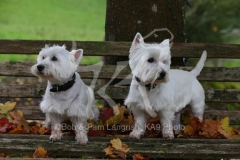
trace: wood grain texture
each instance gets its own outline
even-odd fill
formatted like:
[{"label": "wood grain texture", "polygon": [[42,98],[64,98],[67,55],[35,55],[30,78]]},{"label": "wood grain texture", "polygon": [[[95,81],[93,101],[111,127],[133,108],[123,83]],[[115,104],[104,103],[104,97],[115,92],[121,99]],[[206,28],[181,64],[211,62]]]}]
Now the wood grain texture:
[{"label": "wood grain texture", "polygon": [[[121,138],[121,141],[127,145],[130,149],[128,153],[128,158],[132,158],[131,155],[138,153],[148,156],[152,158],[182,158],[180,159],[189,158],[199,159],[208,158],[240,158],[240,140],[212,139],[181,139],[177,138],[170,140],[163,139],[159,138],[145,138],[138,140],[126,138]],[[24,155],[28,154],[32,155],[39,145],[40,146],[46,149],[50,157],[56,157],[60,156],[62,158],[77,157],[86,156],[90,158],[101,158],[105,157],[105,152],[102,150],[107,147],[108,147],[110,140],[115,137],[89,137],[89,142],[86,146],[81,146],[77,143],[75,141],[73,136],[65,136],[61,142],[50,143],[48,139],[50,137],[47,135],[20,135],[0,134],[0,149],[1,153],[9,154],[12,153],[16,154],[18,153]]]},{"label": "wood grain texture", "polygon": [[[201,81],[225,82],[240,82],[240,67],[231,68],[221,67],[205,67],[197,78]],[[35,64],[31,63],[23,62],[1,62],[0,65],[0,76],[6,76],[27,77],[34,77],[34,76],[30,71],[31,66]],[[116,66],[112,65],[94,66],[94,67],[90,65],[80,65],[77,70],[77,71],[81,76],[84,80],[84,78],[88,79],[92,79],[94,75],[92,71],[98,71],[96,70],[100,69],[100,73],[98,77],[96,78],[101,79],[111,79],[116,71]],[[125,79],[129,82],[132,82],[128,80],[132,78],[131,71],[128,65],[121,70],[121,72],[114,78],[117,79]],[[183,70],[190,71],[194,68],[192,67],[172,67],[172,69],[179,69]],[[95,68],[96,69],[92,69],[91,67]]]},{"label": "wood grain texture", "polygon": [[[208,54],[208,58],[225,58],[240,59],[240,45],[234,44],[216,44],[194,43],[174,43],[171,50],[172,57],[182,57],[195,58],[199,58],[204,50],[207,50]],[[61,45],[65,44],[70,51],[72,47],[72,41],[57,41],[35,40],[0,40],[0,53],[5,54],[38,54],[41,49],[47,44],[51,45],[56,44]],[[76,47],[84,49],[84,55],[87,56],[129,56],[129,51],[131,44],[130,42],[110,42],[112,41],[106,42],[84,42],[76,41]]]},{"label": "wood grain texture", "polygon": [[[6,98],[11,97],[28,98],[37,98],[42,97],[42,96],[45,92],[46,84],[40,84],[34,85],[28,84],[30,85],[0,85],[0,97],[4,97]],[[234,89],[205,89],[205,91],[206,101],[217,102],[240,102],[240,90]],[[125,99],[129,91],[129,87],[127,86],[118,86],[120,87],[108,85],[110,86],[105,86],[107,87],[99,85],[94,88],[95,98],[100,99],[109,96],[113,99]]]}]

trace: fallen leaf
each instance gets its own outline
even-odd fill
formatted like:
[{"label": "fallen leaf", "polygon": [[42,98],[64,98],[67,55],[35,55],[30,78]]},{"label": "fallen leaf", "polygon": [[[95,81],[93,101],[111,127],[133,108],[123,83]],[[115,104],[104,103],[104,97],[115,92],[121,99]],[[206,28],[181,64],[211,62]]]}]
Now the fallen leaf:
[{"label": "fallen leaf", "polygon": [[14,108],[16,104],[16,102],[11,102],[7,101],[9,102],[4,103],[6,104],[0,103],[0,114],[6,114],[13,109],[14,109]]},{"label": "fallen leaf", "polygon": [[106,121],[106,125],[109,126],[115,125],[121,122],[124,118],[124,113],[126,108],[121,106],[122,107],[116,106],[120,109],[115,113],[117,114],[111,117]]},{"label": "fallen leaf", "polygon": [[113,149],[114,149],[110,144],[108,147],[104,149],[104,150],[106,154],[106,155],[110,155],[113,154]]},{"label": "fallen leaf", "polygon": [[239,133],[235,131],[237,130],[233,128],[235,127],[229,126],[229,117],[226,117],[221,120],[221,124],[222,125],[218,126],[218,132],[222,134],[222,136],[223,134],[225,138],[230,139],[234,139],[238,138],[239,140],[240,136],[237,134]]},{"label": "fallen leaf", "polygon": [[143,155],[142,155],[138,153],[139,154],[135,154],[131,157],[133,157],[133,160],[149,160],[150,158],[150,157]]},{"label": "fallen leaf", "polygon": [[11,134],[22,134],[22,126],[17,125],[17,126],[12,129],[12,130],[7,133]]},{"label": "fallen leaf", "polygon": [[2,158],[7,157],[2,153],[0,153],[0,157]]},{"label": "fallen leaf", "polygon": [[198,134],[205,137],[206,138],[224,138],[222,134],[218,132],[218,129],[221,125],[221,121],[217,119],[217,120],[208,119],[204,119],[203,122],[203,126],[200,133]]},{"label": "fallen leaf", "polygon": [[113,116],[114,116],[113,109],[114,108],[110,107],[106,109],[104,108],[103,112],[101,109],[100,112],[99,117],[99,121],[102,121],[103,124],[110,118]]},{"label": "fallen leaf", "polygon": [[184,126],[184,131],[183,129],[184,133],[183,134],[188,137],[190,137],[198,135],[199,131],[201,130],[203,125],[202,124],[199,120],[198,118],[191,118],[189,124],[188,124]]},{"label": "fallen leaf", "polygon": [[50,134],[51,130],[47,128],[42,126],[43,127],[40,127],[38,132],[41,136],[42,135]]},{"label": "fallen leaf", "polygon": [[118,138],[116,139],[110,140],[110,144],[111,143],[113,148],[117,149],[121,149],[122,147],[122,143],[120,139]]},{"label": "fallen leaf", "polygon": [[0,119],[0,127],[4,126],[4,125],[9,123],[9,120],[5,117],[4,117]]},{"label": "fallen leaf", "polygon": [[113,150],[113,154],[117,156],[117,157],[122,159],[126,159],[127,157],[126,153],[120,150],[114,149]]},{"label": "fallen leaf", "polygon": [[47,151],[42,147],[38,147],[35,151],[33,155],[33,158],[48,158]]},{"label": "fallen leaf", "polygon": [[234,128],[230,126],[229,125],[229,117],[226,117],[222,119],[221,122],[222,123],[221,127],[227,134],[231,135],[235,135],[234,130]]},{"label": "fallen leaf", "polygon": [[29,123],[25,120],[25,118],[20,115],[18,114],[20,113],[13,111],[15,112],[10,112],[10,114],[13,120],[12,123],[16,124],[20,126],[23,126],[24,128],[24,130],[28,131],[32,128],[29,127]]},{"label": "fallen leaf", "polygon": [[108,154],[109,158],[120,158],[124,159],[128,156],[126,154],[130,149],[126,144],[122,143],[120,139],[118,138],[116,139],[114,139],[110,140],[111,145],[104,149],[104,150],[107,156]]}]

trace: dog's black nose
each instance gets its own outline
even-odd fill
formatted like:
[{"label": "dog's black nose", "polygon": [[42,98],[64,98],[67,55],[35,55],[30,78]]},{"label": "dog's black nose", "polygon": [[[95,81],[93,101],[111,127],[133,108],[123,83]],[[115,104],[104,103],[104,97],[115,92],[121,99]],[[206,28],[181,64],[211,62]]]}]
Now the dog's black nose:
[{"label": "dog's black nose", "polygon": [[163,70],[160,74],[160,77],[163,78],[166,74],[165,70],[164,72]]},{"label": "dog's black nose", "polygon": [[37,68],[39,72],[43,71],[45,67],[43,66],[45,65],[38,65]]}]

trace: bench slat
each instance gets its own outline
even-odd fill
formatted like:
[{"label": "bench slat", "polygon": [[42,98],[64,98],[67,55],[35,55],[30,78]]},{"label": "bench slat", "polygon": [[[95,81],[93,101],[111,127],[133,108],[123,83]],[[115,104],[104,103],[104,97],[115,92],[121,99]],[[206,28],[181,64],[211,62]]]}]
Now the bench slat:
[{"label": "bench slat", "polygon": [[[174,43],[172,47],[171,52],[173,57],[184,57],[199,58],[203,50],[208,50],[208,58],[233,58],[235,59],[240,58],[239,50],[240,52],[240,45],[234,44],[216,44],[194,43]],[[57,41],[35,40],[0,40],[0,53],[11,54],[35,54],[39,52],[46,44],[56,44],[61,45],[66,44],[68,50],[70,50],[72,46],[72,41]],[[98,42],[94,41],[90,42],[84,42],[76,41],[77,48],[84,48],[84,55],[89,56],[128,56],[130,47],[132,42]]]},{"label": "bench slat", "polygon": [[[233,140],[219,139],[183,139],[177,138],[170,140],[163,139],[159,138],[144,138],[140,140],[131,139],[127,138],[121,138],[121,141],[126,144],[127,144],[130,149],[128,153],[128,156],[139,153],[143,155],[146,155],[152,158],[194,158],[215,158],[240,158],[240,153],[239,151],[240,147],[240,139]],[[89,142],[86,146],[81,146],[74,141],[74,136],[64,136],[62,142],[58,142],[50,143],[48,139],[50,137],[47,135],[20,135],[0,134],[0,151],[4,153],[19,153],[23,155],[28,154],[32,155],[39,145],[40,146],[46,149],[49,156],[52,157],[61,156],[61,158],[76,157],[88,156],[88,158],[105,157],[105,152],[102,150],[107,147],[108,147],[110,140],[115,137],[89,137]]]},{"label": "bench slat", "polygon": [[[231,68],[221,67],[205,67],[202,71],[198,78],[200,81],[205,81],[224,82],[240,82],[240,67]],[[0,64],[0,75],[3,76],[10,76],[29,77],[33,77],[35,76],[31,74],[30,69],[33,64],[34,63],[18,62],[13,63],[9,62],[3,62],[1,63]],[[106,79],[110,78],[111,79],[115,72],[115,70],[116,66],[112,65],[104,65],[101,69],[101,71],[98,77],[98,79]],[[79,66],[77,71],[79,72],[82,78],[86,78],[91,79],[93,78],[93,72],[90,72],[89,68],[90,67],[85,65],[83,66]],[[116,78],[119,79],[123,79],[130,75],[129,79],[130,78],[132,78],[131,73],[129,67],[125,67],[117,76]],[[180,69],[190,71],[194,68],[190,67],[172,67],[175,69]],[[27,70],[25,69],[28,68]]]},{"label": "bench slat", "polygon": [[[42,97],[45,91],[46,85],[47,84],[39,85],[41,84],[36,85],[32,85],[28,84],[30,85],[0,85],[0,97],[4,97],[7,98],[11,97],[28,98],[35,98]],[[206,89],[205,91],[206,101],[217,102],[240,102],[240,90],[234,89]],[[117,86],[111,86],[111,85],[106,88],[106,94],[110,96],[113,99],[125,99],[129,91],[129,87],[125,86],[115,87]],[[98,99],[103,98],[99,96],[97,92],[101,93],[103,92],[102,87],[103,86],[96,86],[94,89],[95,97]]]},{"label": "bench slat", "polygon": [[[221,119],[226,117],[229,116],[231,125],[235,125],[240,124],[240,119],[239,114],[240,116],[240,111],[233,111],[215,110],[207,110],[207,108],[204,112],[204,118],[216,119],[217,118]],[[33,120],[44,120],[45,118],[45,114],[42,113],[39,106],[16,106],[16,109],[22,110],[26,119]]]}]

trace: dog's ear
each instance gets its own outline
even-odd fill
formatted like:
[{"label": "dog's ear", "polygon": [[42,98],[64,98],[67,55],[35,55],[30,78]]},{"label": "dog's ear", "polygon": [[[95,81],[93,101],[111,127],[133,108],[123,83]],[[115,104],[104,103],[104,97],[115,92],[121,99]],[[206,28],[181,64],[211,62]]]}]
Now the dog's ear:
[{"label": "dog's ear", "polygon": [[144,42],[142,35],[138,32],[135,36],[135,37],[132,44],[136,45],[141,43]]},{"label": "dog's ear", "polygon": [[169,39],[165,39],[161,44],[163,44],[165,46],[169,46]]},{"label": "dog's ear", "polygon": [[144,43],[144,41],[142,35],[139,33],[138,32],[135,36],[134,40],[133,40],[129,53],[130,53],[129,57],[130,55],[129,59],[136,51],[136,47],[142,43]]},{"label": "dog's ear", "polygon": [[73,50],[71,53],[73,56],[76,64],[79,64],[83,56],[83,49],[79,49],[77,50]]}]

